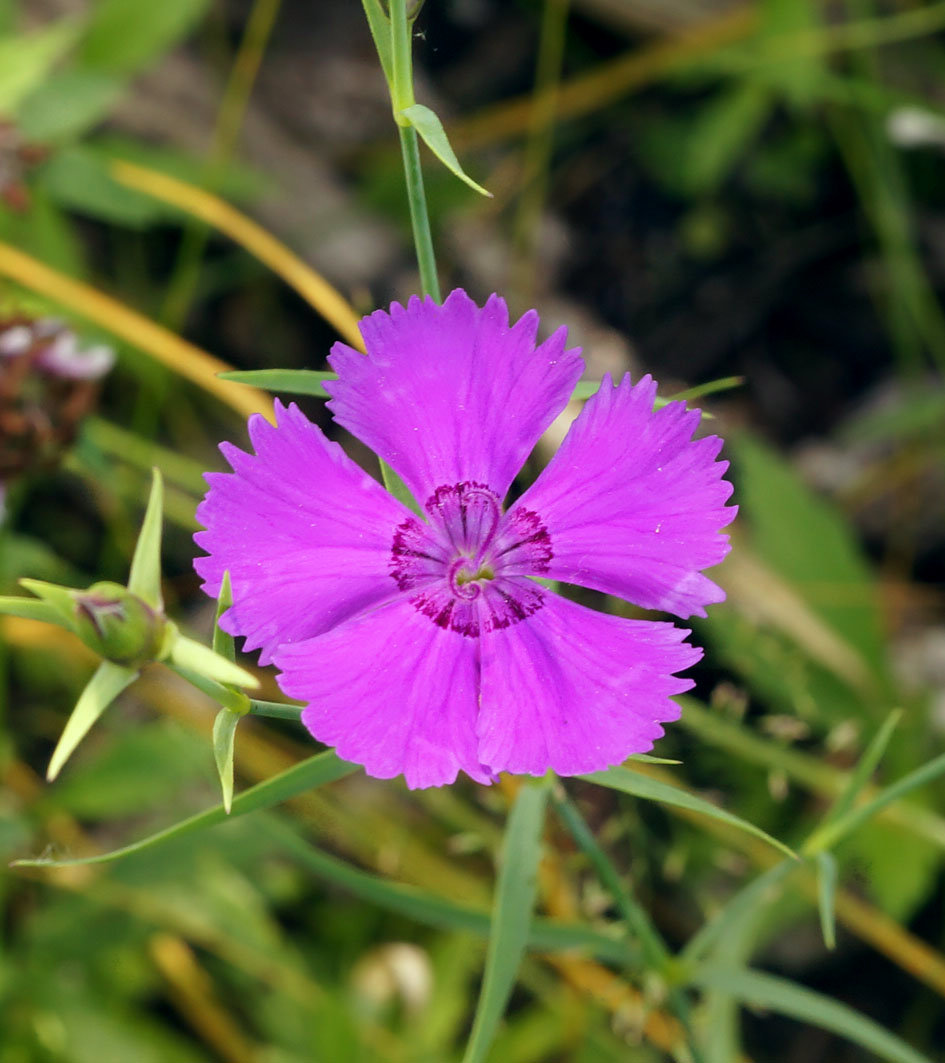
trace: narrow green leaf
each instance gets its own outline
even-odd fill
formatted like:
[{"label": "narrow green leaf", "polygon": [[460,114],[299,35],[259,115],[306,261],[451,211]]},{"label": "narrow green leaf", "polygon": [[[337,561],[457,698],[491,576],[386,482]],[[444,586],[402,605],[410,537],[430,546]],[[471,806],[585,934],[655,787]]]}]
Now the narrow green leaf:
[{"label": "narrow green leaf", "polygon": [[591,829],[563,787],[559,785],[552,794],[552,806],[578,846],[584,853],[592,864],[602,885],[609,891],[618,910],[628,929],[640,943],[647,966],[655,972],[665,971],[670,954],[665,943],[649,915],[625,886],[617,870],[597,841]]},{"label": "narrow green leaf", "polygon": [[385,14],[380,0],[362,0],[365,13],[385,78],[392,94],[393,88],[393,69],[392,42],[390,21]]},{"label": "narrow green leaf", "polygon": [[246,670],[216,653],[208,647],[188,637],[179,635],[174,643],[170,656],[171,662],[183,668],[218,682],[254,689],[259,686],[259,680]]},{"label": "narrow green leaf", "polygon": [[[331,751],[317,754],[258,784],[233,799],[230,816],[231,820],[260,809],[265,809],[289,799],[307,790],[332,782],[358,770],[358,765],[344,762]],[[110,852],[86,857],[58,860],[44,858],[17,860],[14,866],[37,867],[64,867],[107,863],[211,827],[227,820],[226,810],[221,804],[184,820],[133,843]]]},{"label": "narrow green leaf", "polygon": [[853,809],[842,817],[828,825],[825,829],[817,831],[804,847],[806,852],[812,853],[832,848],[836,843],[902,796],[932,781],[945,773],[945,754],[941,754],[880,792],[876,797]]},{"label": "narrow green leaf", "polygon": [[215,623],[212,642],[212,648],[215,653],[229,661],[235,661],[235,642],[234,637],[220,628],[220,619],[223,613],[232,606],[233,602],[229,571],[225,570],[223,577],[215,616]]},{"label": "narrow green leaf", "polygon": [[868,783],[885,752],[891,738],[902,717],[902,709],[895,709],[888,717],[866,749],[850,776],[845,788],[827,815],[825,823],[838,820],[850,811],[864,788]]},{"label": "narrow green leaf", "polygon": [[75,589],[40,580],[24,578],[19,580],[20,585],[38,598],[42,599],[43,603],[57,614],[57,618],[53,622],[70,630],[74,630],[75,602]]},{"label": "narrow green leaf", "polygon": [[439,117],[429,107],[415,103],[400,112],[410,123],[433,153],[452,173],[474,190],[487,197],[492,198],[492,194],[469,177],[463,170],[449,142]]},{"label": "narrow green leaf", "polygon": [[691,401],[709,395],[731,390],[742,386],[745,380],[744,376],[731,376],[721,378],[688,388],[669,397],[668,401]]},{"label": "narrow green leaf", "polygon": [[653,800],[700,813],[761,838],[790,857],[797,857],[792,849],[760,828],[682,789],[654,779],[623,766],[617,766],[607,770],[580,776],[585,780],[644,799]]},{"label": "narrow green leaf", "polygon": [[502,847],[485,971],[472,1029],[462,1063],[484,1063],[515,982],[528,939],[537,887],[537,876],[541,850],[541,837],[550,786],[548,778],[535,783],[526,783],[521,786],[509,816]]},{"label": "narrow green leaf", "polygon": [[732,995],[748,1006],[767,1009],[796,1019],[806,1025],[814,1025],[844,1037],[892,1063],[932,1063],[929,1059],[867,1017],[848,1007],[821,994],[786,980],[752,969],[707,968],[697,973],[692,982],[703,989],[715,989]]},{"label": "narrow green leaf", "polygon": [[264,369],[265,370],[230,371],[217,374],[222,379],[242,383],[271,391],[289,394],[300,394],[330,397],[323,385],[325,381],[338,380],[337,374],[332,372],[297,369]]},{"label": "narrow green leaf", "polygon": [[170,669],[214,700],[220,705],[229,709],[239,716],[246,715],[250,712],[250,700],[247,695],[230,684],[220,683],[190,669],[179,666],[171,660],[164,662]]},{"label": "narrow green leaf", "polygon": [[81,695],[62,733],[52,756],[47,772],[47,779],[52,781],[80,742],[108,706],[139,674],[135,671],[103,660]]},{"label": "narrow green leaf", "polygon": [[825,851],[817,854],[816,861],[817,866],[818,904],[822,934],[826,947],[831,950],[835,948],[836,939],[835,899],[837,879],[837,862],[831,853]]},{"label": "narrow green leaf", "polygon": [[75,21],[69,19],[55,22],[26,35],[20,34],[3,37],[0,41],[0,113],[7,117],[15,113],[19,105],[29,93],[42,84],[52,67],[68,50],[76,40],[79,28]]},{"label": "narrow green leaf", "polygon": [[213,747],[214,757],[221,785],[224,811],[229,815],[232,807],[234,779],[234,747],[236,727],[241,717],[230,709],[223,707],[217,715],[213,727]]},{"label": "narrow green leaf", "polygon": [[163,611],[163,599],[161,589],[161,548],[163,493],[163,480],[159,470],[154,467],[151,491],[129,571],[128,590],[137,595],[157,611]]},{"label": "narrow green leaf", "polygon": [[[353,896],[372,905],[404,916],[426,926],[455,931],[467,931],[484,938],[491,936],[492,924],[489,912],[460,904],[411,885],[390,881],[378,875],[361,870],[311,844],[279,817],[268,814],[263,817],[265,834],[292,855],[299,864],[316,875],[343,888]],[[639,952],[627,943],[580,924],[561,923],[536,917],[526,927],[528,948],[542,952],[581,948],[599,959],[631,967],[640,965]]]},{"label": "narrow green leaf", "polygon": [[788,874],[799,866],[795,860],[783,860],[752,880],[727,901],[725,905],[708,920],[686,945],[680,957],[687,963],[695,963],[712,951],[721,943],[732,939],[736,930],[748,916],[760,913],[768,902],[779,896],[782,883]]},{"label": "narrow green leaf", "polygon": [[71,625],[66,624],[60,611],[47,601],[13,596],[0,596],[0,615],[5,615],[40,621],[66,627],[71,631]]}]

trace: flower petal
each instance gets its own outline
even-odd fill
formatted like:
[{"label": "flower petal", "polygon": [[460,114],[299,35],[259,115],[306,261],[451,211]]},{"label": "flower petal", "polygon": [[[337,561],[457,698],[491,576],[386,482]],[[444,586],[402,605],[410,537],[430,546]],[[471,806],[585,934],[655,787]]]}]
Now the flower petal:
[{"label": "flower petal", "polygon": [[412,515],[348,457],[333,443],[293,405],[287,408],[276,402],[278,428],[258,415],[250,419],[249,433],[257,454],[248,454],[225,443],[221,448],[235,472],[207,474],[210,489],[196,515],[207,530],[196,534],[195,541],[211,555],[194,560],[208,595],[217,596],[224,570],[230,570],[234,605],[224,615],[222,626],[232,634],[246,637],[245,649],[262,649],[261,663],[268,663],[279,644],[311,638],[356,614],[400,593],[388,567],[396,527]]},{"label": "flower petal", "polygon": [[[589,400],[545,470],[508,513],[503,572],[540,575],[621,596],[642,607],[665,610],[683,617],[705,614],[704,605],[725,599],[723,591],[699,571],[721,561],[729,551],[728,537],[719,530],[731,522],[738,510],[723,505],[733,489],[722,477],[729,463],[715,460],[723,442],[717,437],[691,438],[701,415],[678,401],[653,412],[656,385],[648,376],[632,387],[628,376],[617,386],[606,376],[596,394]],[[529,528],[536,518],[547,532],[553,554],[536,573],[527,550],[516,556],[513,533],[517,523]]]},{"label": "flower petal", "polygon": [[564,776],[605,769],[626,759],[630,754],[647,751],[663,732],[660,723],[678,719],[679,708],[669,697],[692,687],[691,681],[671,675],[698,661],[702,651],[682,641],[689,632],[667,623],[623,619],[591,610],[545,591],[543,607],[518,624],[482,631],[481,704],[478,724],[479,759],[492,770],[540,775],[551,769]]},{"label": "flower petal", "polygon": [[406,309],[395,302],[388,313],[379,310],[361,321],[367,352],[366,357],[341,343],[335,345],[329,360],[340,380],[326,384],[334,399],[328,404],[336,420],[357,436],[398,472],[421,505],[440,487],[468,481],[485,486],[502,498],[537,440],[565,404],[583,368],[578,349],[565,350],[565,332],[562,328],[537,348],[534,343],[539,319],[532,310],[510,328],[506,303],[494,294],[481,310],[462,290],[456,289],[441,306],[428,299],[411,298]]},{"label": "flower petal", "polygon": [[461,769],[481,783],[492,779],[477,759],[475,729],[478,681],[477,641],[439,626],[403,597],[305,642],[283,647],[274,658],[282,673],[278,681],[286,695],[308,702],[301,719],[317,739],[336,748],[339,757],[363,765],[370,776],[389,779],[402,773],[411,789],[452,783]]}]

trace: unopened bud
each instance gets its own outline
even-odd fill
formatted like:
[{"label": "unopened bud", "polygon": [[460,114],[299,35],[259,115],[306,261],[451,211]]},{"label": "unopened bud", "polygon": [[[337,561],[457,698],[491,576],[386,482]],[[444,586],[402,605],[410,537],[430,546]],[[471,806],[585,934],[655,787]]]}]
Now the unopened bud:
[{"label": "unopened bud", "polygon": [[75,607],[75,630],[84,643],[105,659],[125,667],[136,668],[163,657],[170,625],[168,621],[139,597],[118,583],[100,582],[81,592],[74,593]]}]

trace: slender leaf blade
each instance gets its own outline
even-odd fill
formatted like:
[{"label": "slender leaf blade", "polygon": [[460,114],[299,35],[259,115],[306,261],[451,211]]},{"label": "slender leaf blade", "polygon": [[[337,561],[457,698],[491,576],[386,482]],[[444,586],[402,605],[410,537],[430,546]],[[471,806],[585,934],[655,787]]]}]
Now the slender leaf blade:
[{"label": "slender leaf blade", "polygon": [[160,471],[154,467],[152,485],[144,518],[132,559],[127,586],[129,591],[138,596],[159,612],[163,610],[163,600],[161,588],[161,544],[163,509],[163,481]]},{"label": "slender leaf blade", "polygon": [[892,1063],[933,1063],[929,1059],[867,1017],[848,1007],[819,993],[781,978],[752,969],[708,968],[699,972],[692,981],[701,988],[719,990],[730,994],[746,1005],[766,1009],[794,1018],[807,1025],[814,1025],[842,1036]]},{"label": "slender leaf blade", "polygon": [[385,14],[380,0],[362,0],[363,5],[370,30],[385,78],[392,90],[393,72],[392,37],[390,22]]},{"label": "slender leaf blade", "polygon": [[300,369],[263,369],[261,370],[237,370],[224,372],[217,375],[222,379],[236,382],[275,392],[310,395],[321,397],[330,397],[329,393],[324,387],[324,382],[338,379],[337,374],[332,372]]},{"label": "slender leaf blade", "polygon": [[883,756],[895,730],[902,717],[902,709],[895,709],[888,717],[866,749],[851,774],[845,788],[828,814],[826,821],[832,822],[845,816],[853,807],[857,799],[868,782]]},{"label": "slender leaf blade", "polygon": [[107,707],[138,675],[137,671],[120,666],[108,661],[102,661],[82,693],[62,733],[52,756],[47,772],[47,779],[53,781],[72,753]]},{"label": "slender leaf blade", "polygon": [[200,643],[185,636],[179,635],[174,643],[170,657],[172,662],[182,668],[218,682],[256,689],[259,685],[259,680],[249,672]]},{"label": "slender leaf blade", "polygon": [[834,950],[836,943],[836,927],[835,898],[838,873],[836,860],[831,853],[825,851],[817,854],[816,861],[817,867],[818,905],[822,935],[827,949]]},{"label": "slender leaf blade", "polygon": [[212,644],[213,652],[231,662],[235,662],[235,638],[220,627],[220,619],[223,613],[232,606],[233,602],[229,570],[226,570],[221,581],[221,587],[216,610]]},{"label": "slender leaf blade", "polygon": [[[233,799],[230,818],[235,819],[250,812],[271,807],[310,789],[332,782],[358,770],[358,765],[342,761],[332,751],[317,754],[254,786]],[[197,814],[137,841],[110,852],[84,857],[58,860],[42,858],[17,860],[14,866],[55,868],[107,863],[143,851],[208,828],[227,820],[226,810],[222,804]]]},{"label": "slender leaf blade", "polygon": [[234,748],[236,728],[241,716],[225,706],[218,713],[214,722],[212,737],[214,758],[221,785],[224,811],[229,815],[232,807],[234,780]]},{"label": "slender leaf blade", "polygon": [[796,857],[792,849],[757,826],[701,798],[682,789],[622,766],[617,766],[607,770],[579,776],[587,781],[632,795],[643,799],[656,801],[705,815],[760,838],[789,856]]},{"label": "slender leaf blade", "polygon": [[942,754],[911,772],[880,792],[877,796],[857,807],[816,834],[816,848],[812,845],[810,851],[818,851],[828,849],[891,804],[911,791],[932,781],[945,773],[945,754]]},{"label": "slender leaf blade", "polygon": [[[358,899],[404,916],[426,926],[455,931],[467,931],[488,939],[491,929],[490,913],[454,901],[408,884],[390,881],[381,876],[362,870],[312,845],[278,816],[265,814],[265,834],[287,851],[300,865],[316,875],[339,886]],[[640,964],[639,952],[628,943],[582,925],[535,918],[528,932],[527,946],[531,949],[544,952],[571,949],[585,949],[597,958],[631,966]]]},{"label": "slender leaf blade", "polygon": [[721,909],[712,916],[688,942],[682,952],[682,959],[688,963],[694,963],[715,949],[720,943],[731,939],[745,920],[761,911],[769,898],[773,899],[779,895],[782,882],[790,872],[799,867],[795,860],[783,860],[753,879],[732,896]]},{"label": "slender leaf blade", "polygon": [[515,982],[519,966],[527,944],[537,888],[537,876],[541,850],[541,836],[550,787],[549,781],[545,779],[537,783],[526,783],[521,786],[509,816],[502,849],[485,971],[471,1034],[462,1063],[484,1063]]},{"label": "slender leaf blade", "polygon": [[47,601],[11,596],[0,596],[0,615],[18,617],[23,619],[36,620],[65,627],[66,623],[60,611]]},{"label": "slender leaf blade", "polygon": [[421,104],[413,104],[399,112],[407,119],[436,157],[456,176],[477,192],[489,198],[493,198],[491,193],[476,182],[464,172],[454,151],[448,140],[446,133],[438,116],[429,108]]}]

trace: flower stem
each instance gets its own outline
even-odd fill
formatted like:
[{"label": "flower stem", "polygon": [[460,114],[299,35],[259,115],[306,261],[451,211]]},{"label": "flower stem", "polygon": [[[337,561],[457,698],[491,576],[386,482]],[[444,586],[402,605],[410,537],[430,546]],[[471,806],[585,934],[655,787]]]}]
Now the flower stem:
[{"label": "flower stem", "polygon": [[441,302],[441,297],[422,176],[417,133],[412,127],[399,126],[399,131],[404,164],[413,235],[420,276],[422,294],[431,296],[436,302]]},{"label": "flower stem", "polygon": [[410,29],[406,11],[406,0],[390,0],[391,50],[391,81],[390,88],[394,117],[399,129],[413,236],[420,275],[422,294],[430,296],[439,303],[441,299],[421,167],[417,132],[403,115],[403,111],[414,104]]}]

